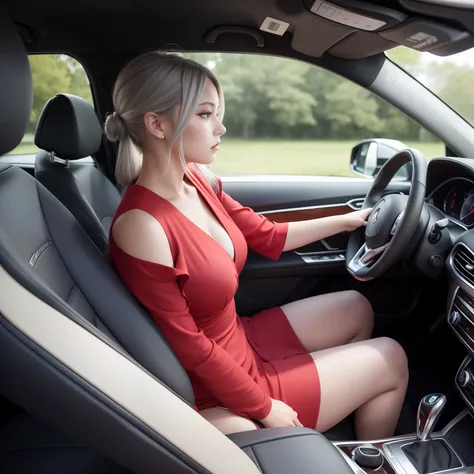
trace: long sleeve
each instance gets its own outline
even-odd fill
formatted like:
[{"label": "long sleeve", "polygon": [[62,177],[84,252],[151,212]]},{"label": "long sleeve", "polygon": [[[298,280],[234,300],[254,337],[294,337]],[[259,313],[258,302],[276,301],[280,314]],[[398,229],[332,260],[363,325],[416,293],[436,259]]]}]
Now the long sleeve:
[{"label": "long sleeve", "polygon": [[273,260],[278,260],[284,248],[288,231],[288,223],[279,223],[273,222],[261,215],[255,213],[251,208],[243,206],[232,198],[222,190],[222,182],[218,178],[220,191],[218,193],[218,197],[223,206],[234,222],[239,228],[246,240],[249,247],[259,253]]},{"label": "long sleeve", "polygon": [[123,255],[115,261],[116,267],[125,283],[136,297],[144,306],[157,324],[186,370],[197,376],[220,402],[236,414],[262,419],[268,415],[271,409],[271,399],[241,366],[222,348],[214,341],[208,338],[198,326],[189,311],[187,299],[181,290],[189,275],[174,268],[140,260]]}]

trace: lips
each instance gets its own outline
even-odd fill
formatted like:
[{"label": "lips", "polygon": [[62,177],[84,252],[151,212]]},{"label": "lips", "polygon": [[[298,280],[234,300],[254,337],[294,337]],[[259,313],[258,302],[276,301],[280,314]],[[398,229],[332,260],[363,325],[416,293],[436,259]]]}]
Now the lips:
[{"label": "lips", "polygon": [[218,143],[211,148],[211,149],[215,150],[219,150],[219,148],[220,142]]}]

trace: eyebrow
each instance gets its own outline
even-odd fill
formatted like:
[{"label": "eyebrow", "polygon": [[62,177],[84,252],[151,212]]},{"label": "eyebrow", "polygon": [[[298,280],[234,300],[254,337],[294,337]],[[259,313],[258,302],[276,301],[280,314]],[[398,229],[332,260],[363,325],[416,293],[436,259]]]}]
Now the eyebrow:
[{"label": "eyebrow", "polygon": [[199,106],[208,105],[213,106],[211,107],[216,107],[216,106],[213,102],[207,101],[206,102],[200,103]]}]

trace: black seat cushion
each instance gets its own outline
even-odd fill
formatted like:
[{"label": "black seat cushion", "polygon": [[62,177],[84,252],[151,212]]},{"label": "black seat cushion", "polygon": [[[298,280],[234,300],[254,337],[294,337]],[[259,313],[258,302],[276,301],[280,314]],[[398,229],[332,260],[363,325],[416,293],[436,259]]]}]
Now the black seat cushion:
[{"label": "black seat cushion", "polygon": [[91,105],[82,98],[67,94],[58,94],[47,102],[41,114],[35,134],[35,144],[40,148],[35,161],[35,177],[67,207],[85,230],[95,244],[104,254],[108,250],[108,236],[112,219],[120,202],[120,193],[103,173],[92,163],[70,161],[87,157],[96,153],[100,146],[102,137],[102,131],[95,112]]}]

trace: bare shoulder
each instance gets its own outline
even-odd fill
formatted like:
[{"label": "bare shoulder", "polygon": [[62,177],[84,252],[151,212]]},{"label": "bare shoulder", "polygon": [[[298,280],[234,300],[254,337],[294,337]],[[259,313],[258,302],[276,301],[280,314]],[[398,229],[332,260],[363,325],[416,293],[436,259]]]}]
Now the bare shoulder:
[{"label": "bare shoulder", "polygon": [[142,210],[134,209],[122,214],[115,222],[112,229],[112,234],[115,242],[123,251],[136,258],[173,267],[174,265],[169,243],[165,232],[161,225],[154,217]]}]

